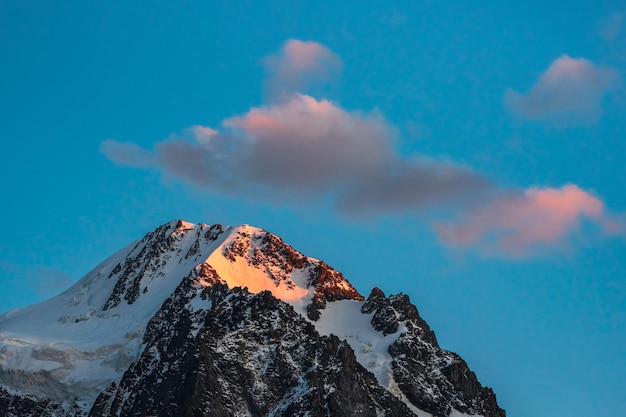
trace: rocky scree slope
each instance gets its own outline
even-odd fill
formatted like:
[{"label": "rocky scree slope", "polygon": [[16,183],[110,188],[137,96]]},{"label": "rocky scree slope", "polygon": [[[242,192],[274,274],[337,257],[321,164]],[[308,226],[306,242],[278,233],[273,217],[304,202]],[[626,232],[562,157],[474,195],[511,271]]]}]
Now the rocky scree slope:
[{"label": "rocky scree slope", "polygon": [[252,226],[224,227],[175,221],[162,226],[108,259],[63,293],[51,300],[0,316],[0,415],[25,417],[146,416],[354,416],[461,416],[506,417],[491,389],[482,387],[460,356],[440,348],[432,331],[405,294],[387,296],[376,287],[366,299],[337,271],[321,261],[299,253],[276,236]]}]

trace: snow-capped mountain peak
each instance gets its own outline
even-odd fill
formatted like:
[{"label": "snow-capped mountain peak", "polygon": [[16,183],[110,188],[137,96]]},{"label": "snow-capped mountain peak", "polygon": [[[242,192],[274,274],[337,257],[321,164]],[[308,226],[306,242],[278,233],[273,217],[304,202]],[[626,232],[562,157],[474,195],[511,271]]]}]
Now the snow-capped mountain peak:
[{"label": "snow-capped mountain peak", "polygon": [[[201,351],[214,356],[211,363],[238,361],[242,373],[253,372],[258,381],[249,395],[247,382],[233,389],[252,402],[245,407],[226,410],[224,415],[267,415],[289,415],[290,401],[312,401],[311,387],[324,391],[328,408],[334,391],[342,391],[329,380],[318,386],[310,371],[319,365],[319,372],[336,372],[318,362],[341,349],[349,349],[336,364],[350,381],[349,385],[362,384],[364,392],[353,401],[389,415],[447,416],[455,410],[492,417],[504,417],[491,391],[483,389],[458,356],[440,349],[432,332],[405,296],[385,297],[381,290],[374,290],[367,301],[341,274],[320,260],[303,255],[271,233],[248,225],[229,227],[190,223],[179,219],[161,226],[107,259],[62,294],[48,301],[0,316],[0,411],[6,415],[85,416],[91,408],[91,415],[130,416],[149,412],[141,407],[163,407],[169,391],[165,388],[163,400],[141,392],[129,392],[137,383],[155,392],[170,378],[187,378],[169,370],[197,362],[185,359],[190,352]],[[289,372],[301,373],[289,387],[275,384],[267,372]],[[287,325],[308,335],[295,345],[281,341]],[[277,358],[266,349],[286,349],[279,362],[284,369],[275,369]],[[27,414],[35,404],[51,410],[48,414]],[[310,349],[297,354],[289,351],[303,343],[311,343]],[[427,372],[417,379],[406,373],[409,369]],[[237,377],[227,374],[223,383],[235,384]],[[171,415],[158,410],[150,408],[149,415]],[[229,356],[233,350],[242,352],[239,358]],[[194,378],[205,378],[193,370]]]},{"label": "snow-capped mountain peak", "polygon": [[[275,297],[292,304],[302,311],[315,300],[317,307],[328,299],[363,298],[339,273],[318,260],[304,256],[269,232],[247,225],[232,227],[191,223],[178,220],[163,225],[109,258],[66,291],[55,298],[0,317],[0,381],[18,390],[28,386],[29,393],[48,396],[61,401],[76,396],[92,400],[113,380],[117,379],[137,356],[146,325],[183,279],[195,278],[200,285],[212,285],[216,282],[225,283],[229,288],[244,287],[253,293],[269,290]],[[203,265],[216,272],[218,280],[202,280]],[[35,383],[23,372],[45,371]],[[67,387],[50,395],[50,386],[59,384]]]}]

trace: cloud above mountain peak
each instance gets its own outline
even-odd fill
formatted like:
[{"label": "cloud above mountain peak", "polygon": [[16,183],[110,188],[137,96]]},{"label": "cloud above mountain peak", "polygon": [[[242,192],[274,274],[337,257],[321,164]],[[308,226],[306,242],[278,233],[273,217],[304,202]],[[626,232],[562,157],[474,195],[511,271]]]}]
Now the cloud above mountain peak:
[{"label": "cloud above mountain peak", "polygon": [[470,169],[450,162],[441,162],[424,157],[408,157],[400,155],[394,148],[395,130],[378,112],[365,113],[345,110],[328,100],[319,100],[307,95],[295,94],[280,103],[252,108],[245,114],[224,120],[221,129],[199,126],[190,129],[192,140],[178,137],[157,143],[153,151],[143,150],[134,144],[106,141],[101,150],[112,160],[129,166],[143,166],[145,161],[150,161],[164,172],[207,189],[249,195],[270,200],[304,200],[309,204],[332,199],[335,207],[345,212],[365,214],[416,211],[430,205],[445,204],[472,198],[479,192],[488,188],[488,181]]}]

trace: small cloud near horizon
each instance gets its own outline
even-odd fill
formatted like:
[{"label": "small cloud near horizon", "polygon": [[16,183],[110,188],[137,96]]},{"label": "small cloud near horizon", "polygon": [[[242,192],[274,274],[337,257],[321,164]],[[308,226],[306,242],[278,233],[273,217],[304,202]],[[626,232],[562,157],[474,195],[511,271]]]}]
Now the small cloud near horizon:
[{"label": "small cloud near horizon", "polygon": [[585,58],[572,58],[567,55],[563,55],[551,63],[549,67],[526,94],[510,89],[505,92],[504,99],[504,104],[508,111],[518,118],[524,120],[544,122],[558,128],[570,126],[591,126],[598,122],[604,113],[602,105],[602,101],[606,94],[615,90],[619,87],[621,79],[619,72],[615,68],[596,65]]}]

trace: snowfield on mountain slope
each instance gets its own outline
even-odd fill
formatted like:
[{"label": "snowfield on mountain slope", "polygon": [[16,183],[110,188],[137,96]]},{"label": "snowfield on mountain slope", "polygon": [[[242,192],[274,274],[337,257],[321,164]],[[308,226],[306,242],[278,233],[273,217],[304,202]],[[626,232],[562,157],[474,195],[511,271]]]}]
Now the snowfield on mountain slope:
[{"label": "snowfield on mountain slope", "polygon": [[374,313],[367,314],[360,312],[364,302],[350,300],[338,300],[327,305],[317,322],[312,322],[321,335],[329,335],[333,334],[341,339],[346,340],[355,353],[357,361],[369,371],[373,373],[381,386],[399,398],[419,417],[433,417],[431,414],[419,409],[411,404],[401,391],[394,380],[391,364],[393,359],[388,352],[389,346],[397,340],[406,329],[402,322],[399,327],[397,332],[386,336],[372,328],[371,321]]},{"label": "snowfield on mountain slope", "polygon": [[[177,252],[186,253],[194,242],[194,235],[184,232],[196,227],[186,222],[177,231],[176,252],[164,255],[165,261],[163,266],[142,279],[142,285],[151,296],[141,296],[132,304],[124,303],[107,310],[103,309],[115,287],[117,275],[110,276],[113,270],[127,259],[137,256],[150,241],[135,242],[106,260],[66,291],[53,299],[19,310],[10,312],[0,317],[0,383],[16,390],[39,396],[45,396],[57,401],[77,398],[92,400],[113,381],[117,380],[128,367],[139,355],[146,324],[183,279],[195,265],[192,259],[182,262],[175,256]],[[211,252],[219,246],[220,241],[208,243],[201,251]],[[42,375],[41,370],[49,371]]]},{"label": "snowfield on mountain slope", "polygon": [[351,300],[340,300],[327,304],[326,308],[321,311],[321,316],[317,322],[312,322],[321,335],[328,335],[333,334],[342,339],[346,339],[354,351],[358,362],[375,375],[380,385],[385,388],[389,387],[391,378],[393,379],[391,364],[392,358],[388,351],[389,346],[396,341],[405,328],[401,325],[398,332],[385,336],[374,329],[371,324],[371,319],[374,313],[366,314],[361,312],[362,302]]}]

